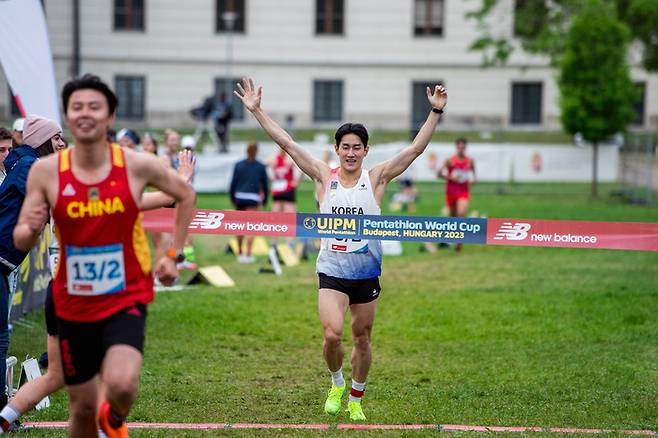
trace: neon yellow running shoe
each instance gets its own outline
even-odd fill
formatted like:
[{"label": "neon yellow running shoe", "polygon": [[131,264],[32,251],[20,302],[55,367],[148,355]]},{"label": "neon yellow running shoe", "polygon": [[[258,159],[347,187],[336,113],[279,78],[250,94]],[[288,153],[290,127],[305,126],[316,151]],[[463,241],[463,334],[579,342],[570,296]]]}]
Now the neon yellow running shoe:
[{"label": "neon yellow running shoe", "polygon": [[345,390],[345,386],[337,386],[332,384],[332,386],[328,393],[327,400],[326,398],[324,409],[326,413],[332,415],[336,415],[340,412],[341,404],[341,399],[343,394]]},{"label": "neon yellow running shoe", "polygon": [[195,262],[195,251],[193,246],[191,245],[186,245],[188,246],[184,246],[183,251],[186,260],[193,263]]},{"label": "neon yellow running shoe", "polygon": [[363,412],[360,402],[350,401],[348,404],[347,412],[348,411],[350,415],[350,420],[355,421],[365,421],[366,417]]}]

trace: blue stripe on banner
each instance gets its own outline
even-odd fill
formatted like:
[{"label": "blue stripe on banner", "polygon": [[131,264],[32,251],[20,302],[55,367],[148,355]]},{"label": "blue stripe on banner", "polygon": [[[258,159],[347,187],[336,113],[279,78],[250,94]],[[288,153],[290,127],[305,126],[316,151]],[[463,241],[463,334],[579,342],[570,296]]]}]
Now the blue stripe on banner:
[{"label": "blue stripe on banner", "polygon": [[454,218],[436,217],[351,215],[309,214],[297,213],[297,237],[316,238],[340,238],[386,240],[480,244],[485,244],[487,237],[487,219],[481,218]]}]

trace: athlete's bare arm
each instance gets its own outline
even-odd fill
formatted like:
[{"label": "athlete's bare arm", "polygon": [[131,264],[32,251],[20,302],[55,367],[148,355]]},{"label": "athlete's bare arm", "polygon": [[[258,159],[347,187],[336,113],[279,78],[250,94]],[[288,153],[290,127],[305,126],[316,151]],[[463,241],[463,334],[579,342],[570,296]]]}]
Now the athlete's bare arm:
[{"label": "athlete's bare arm", "polygon": [[[152,210],[169,206],[175,202],[174,199],[163,192],[159,191],[155,192],[146,192],[142,194],[141,210],[144,211]],[[177,175],[190,185],[194,172],[196,158],[192,152],[192,151],[186,149],[179,153],[179,168],[177,172]],[[168,171],[173,172],[172,168],[168,168]]]},{"label": "athlete's bare arm", "polygon": [[[189,225],[194,213],[195,201],[195,193],[192,188],[175,173],[166,169],[156,157],[149,154],[144,154],[128,150],[124,150],[126,157],[126,162],[131,164],[128,168],[131,185],[131,190],[139,190],[134,195],[136,199],[140,199],[144,186],[152,186],[172,197],[176,204],[175,227],[172,247],[178,252],[182,252]],[[166,285],[172,284],[178,275],[174,260],[169,257],[165,256],[156,262],[155,270],[161,282]]]},{"label": "athlete's bare arm", "polygon": [[449,160],[446,160],[443,165],[439,170],[437,174],[438,177],[442,179],[449,180],[450,180],[449,169],[448,171],[450,162]]},{"label": "athlete's bare arm", "polygon": [[[414,160],[424,152],[428,145],[434,132],[440,118],[440,114],[430,111],[428,116],[425,122],[414,139],[411,145],[405,148],[392,158],[379,164],[371,169],[369,174],[375,193],[375,197],[379,202],[383,198],[385,187],[390,181],[404,172],[411,164]],[[426,89],[427,98],[432,107],[440,110],[444,108],[447,102],[447,93],[444,87],[440,85],[435,85],[433,92],[428,86]]]},{"label": "athlete's bare arm", "polygon": [[57,161],[54,156],[36,162],[32,167],[28,176],[26,196],[22,206],[17,225],[15,227],[13,233],[14,243],[17,249],[23,251],[27,251],[36,245],[48,219],[51,202],[48,195],[48,187],[52,185],[52,181],[57,179],[56,172]]},{"label": "athlete's bare arm", "polygon": [[322,161],[314,158],[311,154],[294,141],[291,136],[266,113],[261,107],[262,92],[263,92],[262,86],[255,89],[252,79],[248,78],[244,78],[241,84],[237,84],[239,91],[234,91],[234,94],[242,101],[244,105],[254,116],[265,131],[280,147],[286,151],[301,170],[316,182],[316,189],[318,184],[323,185],[330,178],[330,170],[328,165]]},{"label": "athlete's bare arm", "polygon": [[475,166],[474,162],[471,158],[471,178],[469,182],[470,184],[474,184],[477,182]]}]

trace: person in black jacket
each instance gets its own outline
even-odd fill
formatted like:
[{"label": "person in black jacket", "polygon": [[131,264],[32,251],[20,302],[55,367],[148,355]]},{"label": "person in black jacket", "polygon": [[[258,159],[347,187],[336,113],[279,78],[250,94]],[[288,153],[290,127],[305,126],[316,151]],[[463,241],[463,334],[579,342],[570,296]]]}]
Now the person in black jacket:
[{"label": "person in black jacket", "polygon": [[[269,188],[268,185],[268,179],[265,165],[256,159],[258,148],[256,142],[250,142],[247,147],[247,159],[237,162],[234,168],[230,189],[231,201],[236,209],[242,211],[254,211],[267,204]],[[245,236],[237,236],[239,252],[238,257],[238,262],[243,263],[253,263],[255,260],[252,254],[254,236],[248,236],[245,250],[242,244]]]}]

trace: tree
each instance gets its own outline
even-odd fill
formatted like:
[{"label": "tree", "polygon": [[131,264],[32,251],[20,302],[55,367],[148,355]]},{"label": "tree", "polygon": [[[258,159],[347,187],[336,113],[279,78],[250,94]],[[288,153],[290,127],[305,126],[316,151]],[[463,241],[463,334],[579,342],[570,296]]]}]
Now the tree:
[{"label": "tree", "polygon": [[631,34],[627,26],[617,19],[616,12],[603,0],[580,0],[583,6],[577,14],[573,16],[558,62],[559,71],[558,82],[560,93],[561,122],[566,131],[572,134],[580,133],[593,147],[592,196],[597,197],[597,181],[598,147],[599,142],[624,129],[634,117],[633,104],[637,98],[636,89],[630,77],[629,68],[626,62],[627,47]]},{"label": "tree", "polygon": [[[630,41],[639,43],[643,50],[643,66],[649,71],[658,71],[658,4],[658,0],[481,0],[480,8],[466,14],[471,18],[476,19],[482,35],[472,43],[471,50],[482,50],[484,66],[505,64],[518,45],[515,37],[522,49],[530,53],[547,55],[552,66],[560,69],[559,77],[561,120],[564,129],[572,134],[578,132],[593,145],[593,171],[592,194],[597,197],[598,143],[616,132],[624,131],[626,126],[634,117],[633,102],[638,98],[637,89],[631,81],[626,60],[629,56]],[[514,35],[493,35],[486,22],[495,7],[504,1],[514,3]]]},{"label": "tree", "polygon": [[[482,35],[472,43],[471,49],[482,51],[484,65],[497,65],[505,63],[515,48],[513,37],[518,38],[522,48],[527,52],[548,55],[552,64],[556,65],[564,48],[564,36],[568,30],[572,17],[588,6],[584,0],[512,0],[514,4],[514,35],[493,35],[487,25],[487,19],[496,6],[504,0],[481,0],[480,8],[467,14],[467,17],[477,20]],[[614,8],[618,20],[628,25],[633,40],[639,42],[643,49],[643,67],[649,71],[658,71],[658,0],[601,0],[609,7]]]}]

